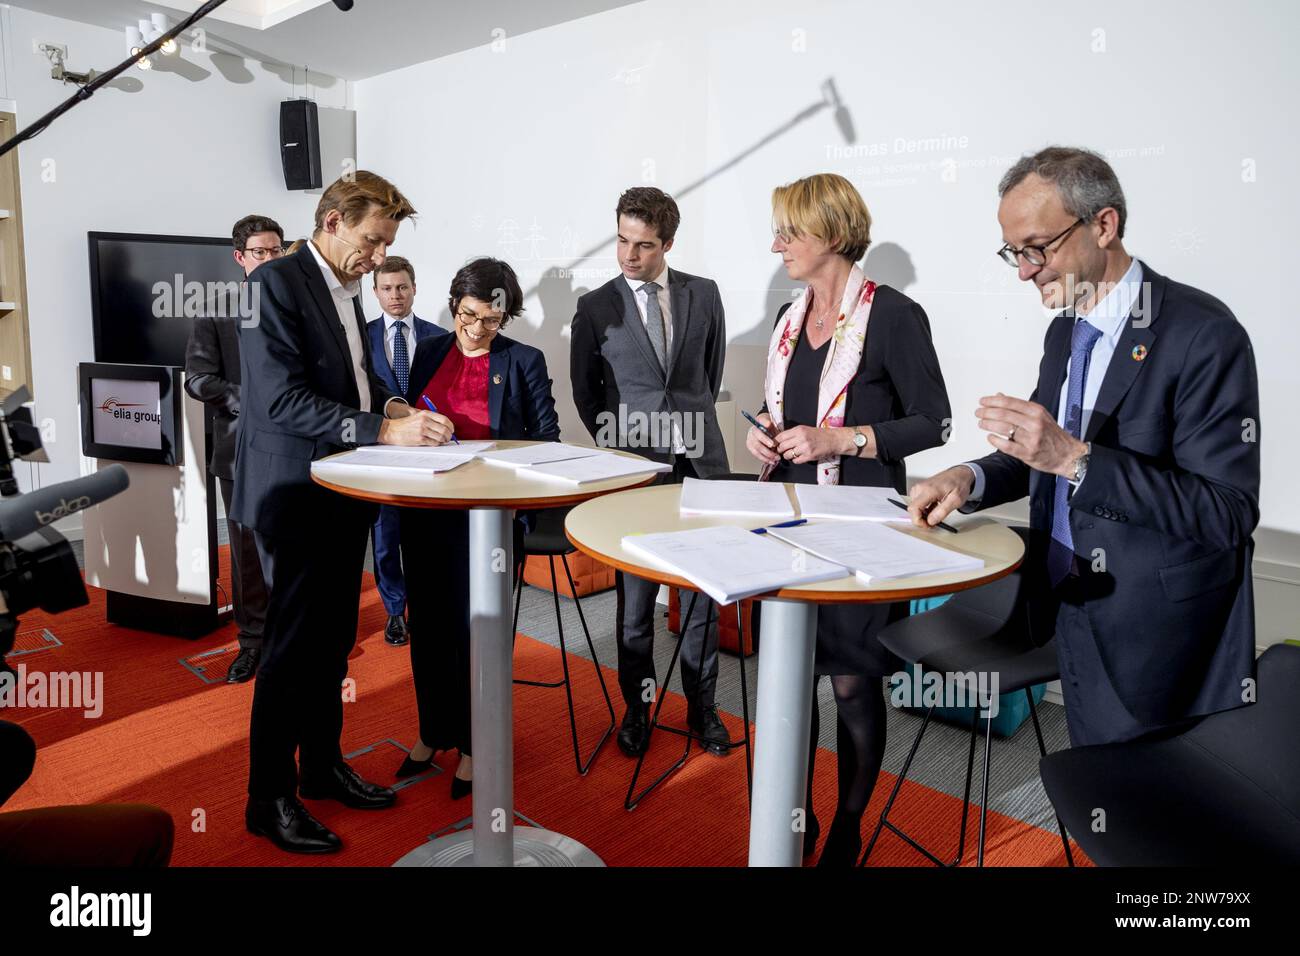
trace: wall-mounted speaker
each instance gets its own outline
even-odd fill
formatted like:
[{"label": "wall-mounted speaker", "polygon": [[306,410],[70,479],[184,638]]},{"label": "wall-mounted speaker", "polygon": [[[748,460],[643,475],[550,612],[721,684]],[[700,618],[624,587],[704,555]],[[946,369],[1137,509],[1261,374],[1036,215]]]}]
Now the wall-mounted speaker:
[{"label": "wall-mounted speaker", "polygon": [[321,161],[317,104],[313,100],[297,99],[282,102],[280,112],[280,148],[286,188],[290,190],[320,189],[322,185]]}]

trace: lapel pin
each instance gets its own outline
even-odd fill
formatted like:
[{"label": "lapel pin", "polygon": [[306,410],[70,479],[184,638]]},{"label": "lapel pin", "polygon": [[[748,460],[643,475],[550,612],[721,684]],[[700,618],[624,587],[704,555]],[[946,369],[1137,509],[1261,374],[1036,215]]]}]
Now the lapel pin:
[{"label": "lapel pin", "polygon": [[502,382],[502,376],[498,373],[499,374],[494,374],[493,379],[493,384],[500,385]]},{"label": "lapel pin", "polygon": [[1131,353],[1133,360],[1140,362],[1144,360],[1148,354],[1148,350],[1146,346],[1142,344],[1134,346]]}]

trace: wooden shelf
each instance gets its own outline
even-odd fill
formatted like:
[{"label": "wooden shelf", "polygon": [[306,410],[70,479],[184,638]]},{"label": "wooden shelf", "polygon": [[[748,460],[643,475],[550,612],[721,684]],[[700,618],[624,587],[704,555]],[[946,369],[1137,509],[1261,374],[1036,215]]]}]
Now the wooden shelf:
[{"label": "wooden shelf", "polygon": [[[0,285],[6,300],[0,302],[0,366],[9,373],[0,382],[0,387],[9,392],[25,385],[32,391],[30,343],[26,301],[26,289],[18,151],[14,150],[0,158]],[[17,128],[14,113],[0,111],[0,141],[9,138]]]}]

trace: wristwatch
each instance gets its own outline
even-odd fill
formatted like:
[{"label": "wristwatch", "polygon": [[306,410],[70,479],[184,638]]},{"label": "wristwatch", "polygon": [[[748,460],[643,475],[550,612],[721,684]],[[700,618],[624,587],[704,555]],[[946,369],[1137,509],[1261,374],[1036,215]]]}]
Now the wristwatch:
[{"label": "wristwatch", "polygon": [[1076,485],[1084,480],[1088,465],[1091,449],[1091,443],[1088,442],[1084,453],[1074,462],[1074,473],[1069,480]]},{"label": "wristwatch", "polygon": [[856,454],[860,454],[862,449],[866,447],[867,441],[866,435],[858,429],[854,427],[853,432],[853,440],[856,450]]}]

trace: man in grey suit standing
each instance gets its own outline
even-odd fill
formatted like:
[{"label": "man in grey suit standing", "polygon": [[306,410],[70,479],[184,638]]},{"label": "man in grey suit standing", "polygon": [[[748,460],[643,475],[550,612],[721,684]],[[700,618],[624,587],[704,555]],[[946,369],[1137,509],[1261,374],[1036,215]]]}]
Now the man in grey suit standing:
[{"label": "man in grey suit standing", "polygon": [[[571,370],[574,400],[582,421],[599,445],[629,450],[674,467],[662,480],[680,483],[686,476],[704,478],[730,470],[714,407],[721,385],[726,343],[724,312],[716,282],[669,269],[664,258],[672,246],[681,217],[674,199],[655,187],[634,187],[622,193],[617,206],[617,255],[622,274],[579,299],[571,331]],[[653,657],[654,614],[658,585],[619,572],[616,576],[619,681],[626,707],[618,738],[619,747],[630,757],[644,753],[649,741],[649,708],[658,692]],[[709,752],[725,756],[732,744],[713,704],[719,658],[715,608],[703,594],[697,599],[681,650],[683,681],[688,703],[688,726]]]}]

